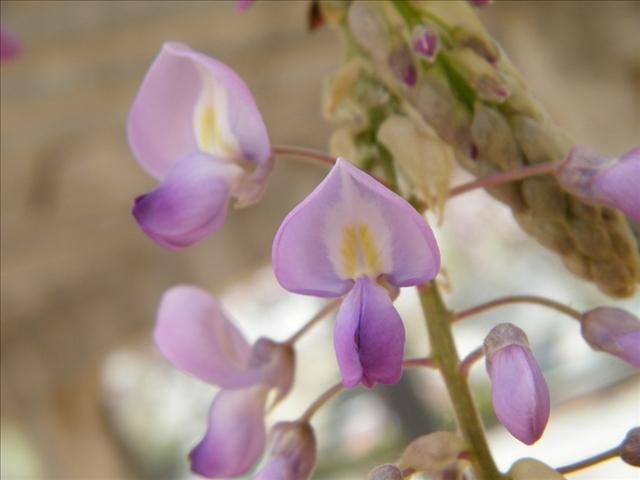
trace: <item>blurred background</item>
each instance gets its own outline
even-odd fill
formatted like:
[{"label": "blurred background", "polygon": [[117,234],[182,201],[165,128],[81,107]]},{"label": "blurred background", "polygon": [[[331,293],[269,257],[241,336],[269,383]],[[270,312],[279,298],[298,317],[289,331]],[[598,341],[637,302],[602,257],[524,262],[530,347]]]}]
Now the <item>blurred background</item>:
[{"label": "blurred background", "polygon": [[[130,155],[124,130],[127,112],[145,71],[165,40],[180,40],[229,64],[247,81],[264,116],[272,141],[325,149],[331,129],[320,116],[322,80],[341,65],[341,46],[330,28],[308,33],[306,1],[258,2],[242,14],[229,2],[1,2],[1,20],[23,43],[22,55],[1,65],[1,475],[3,479],[73,478],[78,479],[189,478],[186,454],[204,432],[204,418],[215,389],[170,368],[149,341],[158,299],[165,289],[177,283],[195,283],[217,294],[248,337],[285,338],[323,305],[315,299],[288,294],[278,287],[269,267],[271,240],[283,216],[323,178],[323,168],[289,160],[279,160],[264,201],[251,208],[233,211],[222,232],[180,253],[162,250],[141,233],[129,213],[133,197],[155,186]],[[638,144],[640,128],[640,2],[497,2],[479,13],[553,116],[578,141],[614,156]],[[482,364],[472,370],[473,389],[484,413],[494,454],[503,470],[521,456],[534,456],[556,467],[615,446],[632,426],[640,425],[640,379],[620,361],[588,350],[574,321],[539,307],[511,306],[463,322],[455,328],[462,355],[474,349],[497,321],[514,321],[526,330],[551,388],[553,407],[546,435],[532,448],[520,444],[497,425],[490,408],[489,388]],[[617,303],[604,297],[591,285],[570,276],[557,258],[520,232],[507,210],[480,191],[456,199],[447,206],[447,221],[436,231],[443,253],[450,307],[458,310],[501,295],[539,293],[584,309],[607,303],[640,312],[638,296]],[[357,389],[335,399],[316,419],[321,458],[315,479],[360,479],[376,464],[394,461],[408,440],[426,432],[454,426],[445,391],[435,373],[412,371],[395,388]],[[327,321],[302,340],[294,392],[269,421],[295,417],[338,376]],[[428,350],[426,334],[413,292],[407,292],[397,301],[408,331],[407,355],[424,356]],[[616,459],[572,475],[569,479],[637,480],[639,473]]]}]

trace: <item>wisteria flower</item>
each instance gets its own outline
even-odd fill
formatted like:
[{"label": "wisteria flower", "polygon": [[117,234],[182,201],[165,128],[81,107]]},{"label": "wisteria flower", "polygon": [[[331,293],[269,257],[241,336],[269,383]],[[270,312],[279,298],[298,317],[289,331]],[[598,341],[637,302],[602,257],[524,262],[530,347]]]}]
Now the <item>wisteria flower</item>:
[{"label": "wisteria flower", "polygon": [[484,349],[487,371],[491,380],[493,406],[496,416],[509,432],[520,441],[530,445],[540,438],[546,426],[550,411],[550,399],[548,387],[540,369],[531,351],[526,335],[522,330],[510,323],[502,323],[493,328],[484,341]]},{"label": "wisteria flower", "polygon": [[609,157],[597,153],[585,147],[577,145],[571,150],[557,172],[557,177],[562,185],[568,190],[589,202],[609,206],[619,209],[636,222],[640,222],[640,176],[640,146],[617,158]]},{"label": "wisteria flower", "polygon": [[127,130],[130,146],[138,162],[153,176],[161,182],[157,189],[135,199],[133,214],[145,233],[162,246],[175,249],[188,246],[219,229],[224,222],[230,198],[235,198],[239,207],[259,201],[263,193],[272,162],[267,131],[252,95],[241,78],[227,66],[180,43],[165,43],[146,75],[129,114]]},{"label": "wisteria flower", "polygon": [[337,316],[334,338],[336,353],[344,385],[350,388],[361,382],[369,388],[376,383],[396,383],[401,375],[405,336],[404,327],[385,286],[401,287],[416,285],[434,278],[439,269],[440,261],[439,251],[433,234],[423,217],[402,198],[345,160],[339,158],[334,167],[318,187],[285,218],[275,237],[272,256],[275,275],[284,288],[293,292],[324,297],[339,297],[346,294]]},{"label": "wisteria flower", "polygon": [[166,292],[160,303],[154,335],[155,342],[163,355],[178,368],[206,382],[222,387],[209,409],[207,433],[190,454],[191,467],[194,472],[210,478],[223,478],[242,475],[251,469],[264,451],[266,439],[264,415],[267,396],[272,389],[276,390],[276,402],[289,392],[293,379],[293,351],[291,347],[260,338],[253,346],[249,345],[240,332],[225,315],[217,301],[205,291],[193,286],[177,286]]}]

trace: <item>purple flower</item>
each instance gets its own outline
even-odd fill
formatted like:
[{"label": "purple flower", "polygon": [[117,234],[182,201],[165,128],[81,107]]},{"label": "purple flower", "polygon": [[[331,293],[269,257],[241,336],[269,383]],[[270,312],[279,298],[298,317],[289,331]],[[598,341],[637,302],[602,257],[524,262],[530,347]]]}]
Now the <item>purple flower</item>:
[{"label": "purple flower", "polygon": [[324,297],[346,296],[338,312],[334,336],[334,343],[344,385],[350,388],[361,382],[369,388],[377,382],[389,384],[399,381],[404,347],[404,326],[384,285],[399,287],[416,285],[436,277],[440,263],[439,251],[433,234],[423,217],[403,199],[340,157],[323,182],[285,218],[276,235],[273,247],[273,265],[277,279],[284,288],[293,292]]},{"label": "purple flower", "polygon": [[235,4],[236,10],[241,11],[243,11],[247,9],[253,4],[255,0],[236,0]]},{"label": "purple flower", "polygon": [[316,460],[316,439],[312,428],[307,422],[282,422],[274,426],[272,433],[272,445],[269,457],[265,465],[251,478],[255,480],[308,480],[311,476]]},{"label": "purple flower", "polygon": [[4,25],[0,24],[0,60],[2,61],[15,59],[19,55],[21,51],[21,46],[20,42],[17,37],[10,32]]},{"label": "purple flower", "polygon": [[581,332],[583,337],[593,349],[606,352],[618,357],[635,367],[640,369],[640,319],[625,310],[613,307],[600,307],[584,313],[581,324]]},{"label": "purple flower", "polygon": [[224,222],[229,201],[233,197],[241,207],[258,201],[263,193],[267,177],[272,167],[269,141],[266,129],[251,93],[240,77],[227,66],[182,44],[166,43],[148,71],[130,111],[127,128],[130,146],[138,162],[161,183],[157,189],[136,199],[132,212],[144,231],[159,244],[169,248],[186,247],[219,229]]},{"label": "purple flower", "polygon": [[293,350],[288,346],[277,344],[266,339],[260,339],[251,347],[237,328],[228,320],[217,301],[205,291],[193,286],[177,286],[166,292],[160,303],[154,335],[155,342],[163,355],[178,368],[206,382],[217,385],[223,388],[215,398],[209,410],[207,431],[203,439],[190,453],[191,467],[194,472],[210,478],[217,478],[242,475],[252,468],[264,450],[266,435],[264,420],[265,403],[271,388],[278,392],[275,401],[279,401],[290,389],[293,379]]},{"label": "purple flower", "polygon": [[608,157],[599,154],[583,146],[574,146],[557,172],[557,177],[562,185],[568,190],[587,201],[592,203],[605,205],[619,209],[635,221],[640,222],[640,176],[640,147],[634,149],[618,158]]},{"label": "purple flower", "polygon": [[532,444],[540,438],[546,426],[550,410],[550,402],[549,391],[541,371],[530,349],[526,335],[522,330],[510,323],[502,323],[493,328],[484,341],[484,348],[487,370],[492,384],[492,402],[497,418],[514,437],[527,444]]}]

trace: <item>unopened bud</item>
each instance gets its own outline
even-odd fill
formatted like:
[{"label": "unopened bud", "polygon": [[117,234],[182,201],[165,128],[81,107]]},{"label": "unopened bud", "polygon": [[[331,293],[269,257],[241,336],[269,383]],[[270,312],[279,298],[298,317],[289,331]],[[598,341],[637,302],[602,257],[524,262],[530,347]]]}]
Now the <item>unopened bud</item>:
[{"label": "unopened bud", "polygon": [[511,480],[564,480],[565,478],[553,468],[535,459],[529,458],[523,458],[514,463],[506,476]]},{"label": "unopened bud", "polygon": [[402,480],[404,478],[400,469],[394,465],[386,464],[375,467],[368,475],[367,480]]},{"label": "unopened bud", "polygon": [[581,332],[583,337],[593,349],[609,353],[622,359],[636,368],[640,368],[640,319],[625,310],[613,307],[598,307],[583,314]]},{"label": "unopened bud", "polygon": [[430,434],[419,437],[410,443],[402,454],[398,465],[401,470],[410,469],[417,472],[435,473],[440,472],[454,465],[457,461],[459,456],[466,448],[464,440],[456,434],[449,432],[435,432]]},{"label": "unopened bud", "polygon": [[448,53],[448,57],[455,69],[477,93],[480,99],[498,103],[503,102],[509,95],[509,89],[497,70],[483,57],[471,48],[463,47],[461,48],[455,48]]},{"label": "unopened bud", "polygon": [[484,341],[484,349],[487,371],[491,380],[492,390],[492,402],[497,418],[514,437],[527,444],[532,444],[541,437],[549,417],[550,405],[549,391],[541,371],[530,349],[526,335],[522,330],[510,323],[502,323],[493,328]]},{"label": "unopened bud", "polygon": [[640,467],[640,427],[636,427],[629,431],[621,445],[620,456],[623,461],[635,467]]},{"label": "unopened bud", "polygon": [[312,428],[307,422],[282,422],[275,425],[272,431],[272,444],[269,458],[265,464],[251,479],[255,480],[306,480],[310,478],[316,461],[316,439]]},{"label": "unopened bud", "polygon": [[412,43],[414,51],[423,58],[431,62],[435,59],[438,51],[439,45],[438,37],[435,28],[425,25],[417,25],[412,32]]},{"label": "unopened bud", "polygon": [[619,209],[635,221],[640,222],[640,176],[640,147],[633,150],[623,155],[619,158],[608,157],[597,153],[583,146],[575,146],[569,153],[565,160],[558,170],[557,177],[563,187],[588,202],[598,204],[610,206]]}]

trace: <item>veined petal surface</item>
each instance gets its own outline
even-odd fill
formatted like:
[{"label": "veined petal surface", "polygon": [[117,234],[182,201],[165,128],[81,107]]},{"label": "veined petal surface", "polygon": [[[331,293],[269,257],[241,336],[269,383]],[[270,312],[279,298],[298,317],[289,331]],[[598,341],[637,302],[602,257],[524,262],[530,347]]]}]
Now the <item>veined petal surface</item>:
[{"label": "veined petal surface", "polygon": [[266,440],[266,431],[264,419],[265,402],[268,392],[268,387],[257,386],[243,390],[223,390],[216,396],[209,411],[207,432],[202,440],[190,453],[191,466],[192,472],[211,478],[224,478],[240,476],[245,474],[253,467],[264,451]]},{"label": "veined petal surface", "polygon": [[386,289],[366,278],[360,278],[343,302],[338,313],[334,333],[334,344],[343,382],[346,387],[350,388],[361,382],[367,387],[372,387],[375,383],[394,384],[401,378],[405,338],[404,326],[400,317],[394,307]]}]

